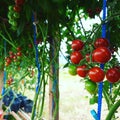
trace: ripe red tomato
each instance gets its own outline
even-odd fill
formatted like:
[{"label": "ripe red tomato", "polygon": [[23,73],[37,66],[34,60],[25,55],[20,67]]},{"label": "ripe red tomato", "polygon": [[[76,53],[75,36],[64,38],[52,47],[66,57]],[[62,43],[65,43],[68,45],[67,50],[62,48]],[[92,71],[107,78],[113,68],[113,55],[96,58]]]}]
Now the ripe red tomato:
[{"label": "ripe red tomato", "polygon": [[85,55],[86,61],[89,62],[90,62],[90,57],[91,57],[91,60],[93,63],[94,61],[92,57],[93,56],[89,56],[91,55],[89,53]]},{"label": "ripe red tomato", "polygon": [[18,5],[23,5],[24,4],[24,0],[15,0],[15,4]]},{"label": "ripe red tomato", "polygon": [[94,82],[90,80],[86,80],[88,81],[85,81],[85,89],[91,94],[92,94],[96,93],[97,89],[97,84]]},{"label": "ripe red tomato", "polygon": [[17,5],[15,5],[13,9],[14,9],[14,11],[19,13],[21,11],[21,7]]},{"label": "ripe red tomato", "polygon": [[82,49],[84,45],[84,43],[80,40],[74,40],[73,39],[72,44],[71,46],[74,51],[77,51],[82,50]]},{"label": "ripe red tomato", "polygon": [[115,68],[111,68],[107,71],[106,76],[107,80],[112,83],[114,83],[120,80],[120,72]]},{"label": "ripe red tomato", "polygon": [[101,47],[109,47],[109,43],[107,39],[105,38],[100,38],[96,39],[96,40],[94,44],[95,49],[96,48]]},{"label": "ripe red tomato", "polygon": [[17,47],[17,49],[16,47],[17,51],[21,51],[21,47]]},{"label": "ripe red tomato", "polygon": [[78,66],[77,69],[77,74],[81,77],[86,77],[88,72],[88,69],[86,65],[81,65],[83,66]]},{"label": "ripe red tomato", "polygon": [[9,65],[11,63],[11,59],[8,57],[7,56],[6,61]]},{"label": "ripe red tomato", "polygon": [[96,13],[99,14],[100,14],[101,10],[101,8],[97,7],[96,9]]},{"label": "ripe red tomato", "polygon": [[94,67],[90,69],[88,73],[88,74],[90,78],[93,82],[99,82],[103,81],[103,80],[105,76],[104,72],[101,68],[97,67]]},{"label": "ripe red tomato", "polygon": [[109,61],[111,57],[111,53],[110,50],[105,47],[99,47],[97,48],[93,51],[92,56],[93,61],[100,63],[105,63]]},{"label": "ripe red tomato", "polygon": [[22,52],[21,51],[17,52],[16,56],[17,55],[18,56],[22,56]]},{"label": "ripe red tomato", "polygon": [[76,75],[77,74],[76,69],[77,69],[75,65],[71,64],[68,66],[68,71],[70,75]]},{"label": "ripe red tomato", "polygon": [[120,73],[120,66],[114,66],[114,68],[118,70]]},{"label": "ripe red tomato", "polygon": [[72,52],[71,57],[70,55],[71,62],[75,64],[79,64],[79,63],[82,59],[83,58],[81,53],[77,51],[73,51],[75,52]]},{"label": "ripe red tomato", "polygon": [[89,62],[90,62],[90,54],[89,53],[85,55],[86,61]]}]

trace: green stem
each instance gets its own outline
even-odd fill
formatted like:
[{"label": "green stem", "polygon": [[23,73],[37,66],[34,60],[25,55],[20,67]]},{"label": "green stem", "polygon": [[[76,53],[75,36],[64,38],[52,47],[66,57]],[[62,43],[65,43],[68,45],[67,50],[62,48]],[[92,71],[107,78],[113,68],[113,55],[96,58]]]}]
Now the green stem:
[{"label": "green stem", "polygon": [[5,36],[0,33],[0,35],[2,38],[3,39],[7,42],[12,46],[15,48],[16,48],[14,44],[8,40]]},{"label": "green stem", "polygon": [[12,41],[12,38],[6,28],[5,23],[4,25],[4,29],[10,40]]},{"label": "green stem", "polygon": [[114,103],[115,101],[115,100],[119,94],[120,90],[120,84],[117,90],[117,94],[116,92],[115,95],[114,95],[112,100],[113,100]]},{"label": "green stem", "polygon": [[44,106],[45,96],[45,90],[46,86],[45,81],[44,79],[43,88],[43,92],[42,101],[41,105],[40,116],[42,116]]},{"label": "green stem", "polygon": [[[45,46],[44,44],[43,51],[41,57],[41,76],[42,74],[40,83],[39,87],[38,92],[35,92],[34,103],[34,105],[32,111],[31,120],[34,120],[35,115],[35,111],[37,106],[38,97],[40,93],[42,85],[42,82],[46,81],[45,80],[45,78],[44,73],[45,75],[44,70],[44,65],[45,67],[44,61],[44,57],[46,45],[46,40],[44,35],[43,32],[42,33],[43,39]],[[45,92],[44,93],[43,91],[42,105],[40,109],[42,109],[40,111],[40,115],[42,115],[44,103]],[[41,31],[43,31],[41,26],[39,26],[41,30]],[[45,83],[43,87],[44,87],[43,90],[44,88],[44,92],[45,90]]]},{"label": "green stem", "polygon": [[120,108],[120,100],[118,100],[111,108],[105,120],[111,120],[113,115],[114,115],[116,111],[118,108],[119,106]]},{"label": "green stem", "polygon": [[105,99],[108,106],[108,109],[110,109],[110,106],[114,104],[113,103],[111,99],[110,98],[110,97],[104,88],[103,89],[103,94]]}]

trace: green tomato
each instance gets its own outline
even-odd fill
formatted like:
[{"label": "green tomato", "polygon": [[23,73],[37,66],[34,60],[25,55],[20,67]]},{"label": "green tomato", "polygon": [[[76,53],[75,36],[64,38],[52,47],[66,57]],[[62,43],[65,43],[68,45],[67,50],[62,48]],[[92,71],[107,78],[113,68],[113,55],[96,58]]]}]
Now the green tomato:
[{"label": "green tomato", "polygon": [[8,12],[8,18],[11,19],[12,19],[13,15],[13,13],[12,12]]},{"label": "green tomato", "polygon": [[76,75],[77,73],[77,67],[74,65],[70,64],[68,67],[68,71],[70,75]]},{"label": "green tomato", "polygon": [[15,17],[13,18],[19,18],[20,16],[21,15],[17,12],[14,12],[13,16]]},{"label": "green tomato", "polygon": [[97,84],[94,82],[90,80],[86,81],[85,82],[85,89],[91,94],[95,94],[97,91]]},{"label": "green tomato", "polygon": [[17,27],[17,23],[18,22],[14,21],[12,22],[12,26]]},{"label": "green tomato", "polygon": [[90,104],[94,104],[98,102],[98,97],[96,96],[92,96],[94,97],[90,98],[89,102]]},{"label": "green tomato", "polygon": [[17,28],[16,26],[12,26],[11,28],[14,32],[15,30],[16,32]]},{"label": "green tomato", "polygon": [[10,23],[12,25],[14,21],[13,19],[9,19],[8,23],[9,21],[9,25]]},{"label": "green tomato", "polygon": [[13,6],[12,5],[7,8],[11,11],[13,10]]}]

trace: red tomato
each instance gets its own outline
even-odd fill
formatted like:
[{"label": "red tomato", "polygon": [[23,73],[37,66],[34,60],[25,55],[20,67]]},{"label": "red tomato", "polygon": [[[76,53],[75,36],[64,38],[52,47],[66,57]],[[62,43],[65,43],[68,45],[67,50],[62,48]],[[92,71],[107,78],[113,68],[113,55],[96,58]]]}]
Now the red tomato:
[{"label": "red tomato", "polygon": [[99,14],[100,14],[101,10],[101,8],[97,7],[96,9],[96,13]]},{"label": "red tomato", "polygon": [[7,56],[6,61],[9,65],[11,63],[11,59],[8,57]]},{"label": "red tomato", "polygon": [[24,4],[24,0],[15,0],[16,5],[23,5]]},{"label": "red tomato", "polygon": [[9,56],[12,60],[14,58],[14,54],[10,54]]},{"label": "red tomato", "polygon": [[109,47],[109,43],[107,39],[105,38],[100,38],[96,39],[96,40],[94,44],[95,49],[96,48],[101,47]]},{"label": "red tomato", "polygon": [[71,62],[75,64],[79,64],[79,63],[82,59],[83,58],[81,53],[77,51],[73,51],[75,52],[72,52],[71,57],[70,55]]},{"label": "red tomato", "polygon": [[84,43],[80,40],[74,40],[73,39],[72,44],[71,46],[74,51],[77,51],[82,50],[82,49],[84,45]]},{"label": "red tomato", "polygon": [[22,56],[22,52],[21,51],[17,52],[16,56],[17,55],[18,56]]},{"label": "red tomato", "polygon": [[99,82],[103,81],[103,80],[105,76],[104,72],[101,68],[97,67],[94,67],[90,69],[88,73],[89,77],[90,77],[91,81],[95,82]]},{"label": "red tomato", "polygon": [[13,9],[14,9],[14,11],[19,13],[21,11],[21,7],[17,5],[15,5]]},{"label": "red tomato", "polygon": [[95,49],[92,54],[92,57],[95,62],[101,63],[105,63],[109,61],[111,57],[111,53],[110,50],[105,47],[99,47]]},{"label": "red tomato", "polygon": [[115,68],[111,68],[107,71],[106,76],[107,80],[112,83],[114,83],[118,81],[119,81],[120,77],[120,72]]},{"label": "red tomato", "polygon": [[9,55],[13,55],[13,52],[11,51],[9,51]]},{"label": "red tomato", "polygon": [[90,54],[89,53],[85,55],[86,61],[90,62]]},{"label": "red tomato", "polygon": [[21,51],[21,47],[17,47],[17,49],[16,47],[17,51]]},{"label": "red tomato", "polygon": [[81,77],[86,77],[88,72],[88,69],[86,65],[81,65],[83,66],[78,66],[77,69],[77,74]]},{"label": "red tomato", "polygon": [[[86,61],[89,62],[90,62],[90,54],[89,53],[85,55]],[[92,57],[91,55],[92,62],[94,62],[93,58]]]}]

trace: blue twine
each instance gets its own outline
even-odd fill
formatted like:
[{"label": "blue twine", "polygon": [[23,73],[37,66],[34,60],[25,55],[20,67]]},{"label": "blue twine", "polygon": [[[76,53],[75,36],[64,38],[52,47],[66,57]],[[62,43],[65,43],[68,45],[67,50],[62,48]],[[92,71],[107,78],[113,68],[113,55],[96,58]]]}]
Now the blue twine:
[{"label": "blue twine", "polygon": [[[100,82],[98,86],[98,114],[97,112],[98,116],[98,120],[102,119],[101,118],[101,114],[102,102],[102,94],[103,86],[103,82]],[[105,0],[103,0],[103,16],[102,20],[105,20],[106,18],[106,7],[107,1]],[[106,36],[106,24],[105,22],[102,26],[102,37],[105,38]],[[103,69],[104,69],[104,64],[100,64],[100,68]]]},{"label": "blue twine", "polygon": [[94,118],[95,120],[99,120],[97,114],[95,110],[91,110],[90,112]]},{"label": "blue twine", "polygon": [[[6,68],[5,66],[4,70],[3,83],[4,84],[2,89],[2,93],[0,94],[4,95],[5,91],[5,86],[4,86],[6,83],[7,75]],[[4,54],[6,58],[6,40],[4,40]]]},{"label": "blue twine", "polygon": [[6,70],[4,70],[3,83],[4,84],[2,90],[2,95],[4,95],[4,94],[6,90],[5,91],[5,86],[4,86],[6,83],[7,74]]},{"label": "blue twine", "polygon": [[38,93],[38,90],[40,86],[40,78],[41,74],[40,67],[39,59],[38,46],[36,40],[37,42],[37,32],[36,34],[37,27],[36,27],[34,14],[33,13],[32,18],[33,25],[34,39],[35,51],[35,55],[36,65],[38,70],[38,74],[37,79],[38,80],[37,83],[36,89],[36,93]]}]

